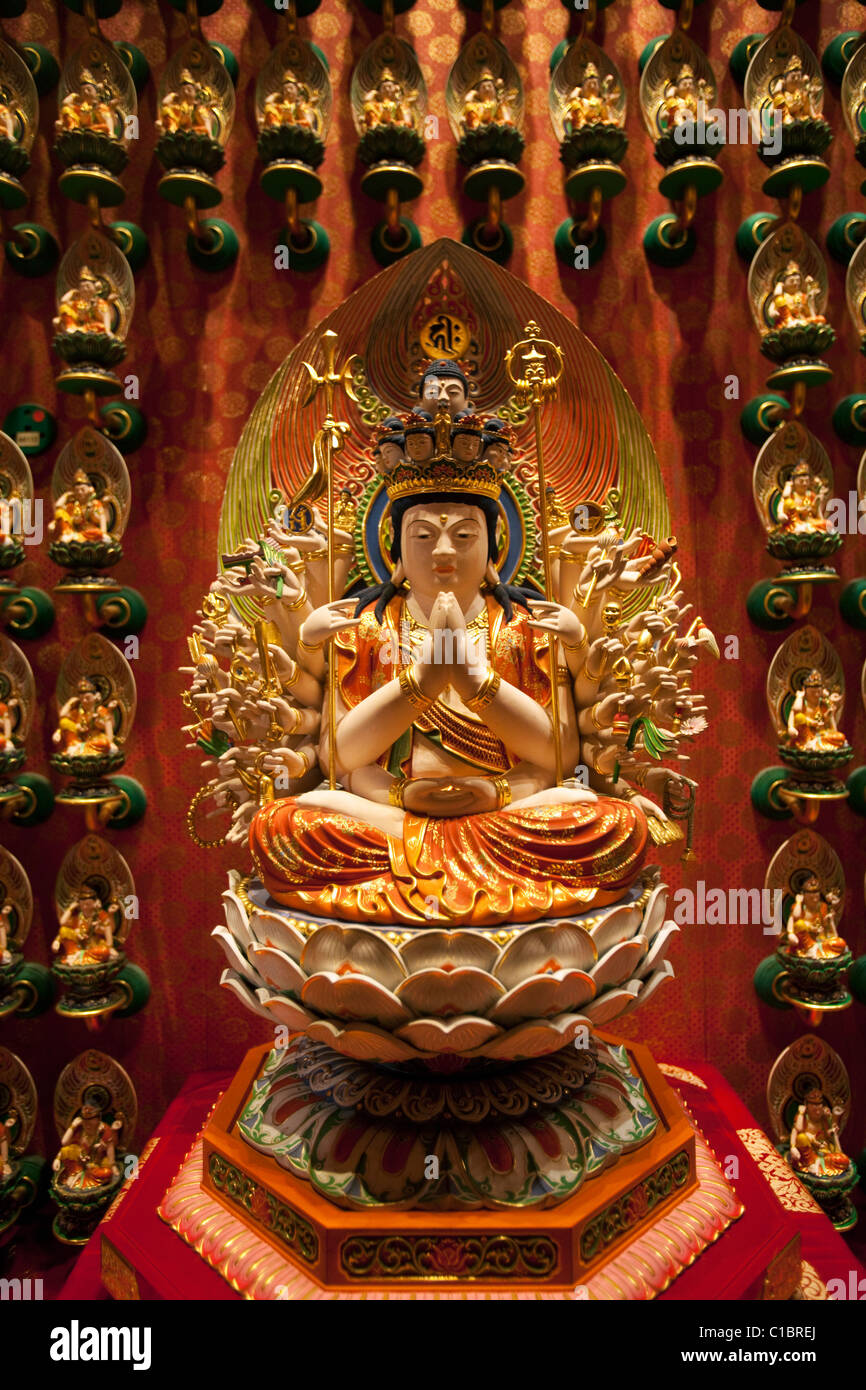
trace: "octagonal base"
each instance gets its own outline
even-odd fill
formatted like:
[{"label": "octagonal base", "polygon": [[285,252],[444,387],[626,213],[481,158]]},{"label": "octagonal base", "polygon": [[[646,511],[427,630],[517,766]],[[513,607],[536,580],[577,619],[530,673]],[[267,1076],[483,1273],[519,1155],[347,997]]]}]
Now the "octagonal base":
[{"label": "octagonal base", "polygon": [[[542,1214],[533,1208],[448,1211],[390,1210],[381,1206],[360,1210],[343,1210],[244,1141],[239,1124],[271,1049],[267,1045],[252,1049],[204,1128],[201,1193],[235,1216],[323,1289],[428,1287],[433,1279],[439,1289],[472,1285],[474,1290],[523,1287],[548,1291],[572,1289],[597,1273],[640,1233],[693,1194],[698,1184],[695,1132],[645,1047],[627,1046],[629,1067],[641,1084],[657,1121],[654,1135],[633,1152],[623,1155],[564,1202]],[[177,1230],[182,1213],[168,1192],[160,1212]],[[536,1159],[542,1169],[547,1161],[540,1133]]]}]

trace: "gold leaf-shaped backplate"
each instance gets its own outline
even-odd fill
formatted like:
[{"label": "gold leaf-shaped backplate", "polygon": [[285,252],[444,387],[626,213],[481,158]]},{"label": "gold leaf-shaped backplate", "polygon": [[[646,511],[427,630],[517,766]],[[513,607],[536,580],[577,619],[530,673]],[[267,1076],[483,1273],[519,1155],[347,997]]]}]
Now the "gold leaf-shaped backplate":
[{"label": "gold leaf-shaped backplate", "polygon": [[[8,1049],[0,1045],[0,1122],[6,1123],[10,1132],[10,1155],[16,1158],[26,1154],[33,1136],[37,1113],[37,1093],[33,1078],[29,1070],[19,1057]],[[11,1116],[12,1124],[8,1123]]]},{"label": "gold leaf-shaped backplate", "polygon": [[293,33],[273,50],[259,73],[255,91],[255,114],[258,127],[262,129],[265,119],[265,103],[274,94],[280,94],[286,73],[291,73],[299,84],[301,99],[313,108],[313,131],[324,141],[330,127],[332,104],[332,90],[328,72],[318,55],[309,43]]},{"label": "gold leaf-shaped backplate", "polygon": [[11,700],[18,700],[18,705],[10,710],[12,735],[23,743],[29,732],[34,711],[36,694],[33,673],[28,661],[22,650],[4,634],[0,632],[0,701],[8,705]]},{"label": "gold leaf-shaped backplate", "polygon": [[81,238],[71,246],[62,259],[58,272],[56,294],[58,305],[65,294],[79,286],[82,272],[86,269],[99,281],[99,295],[109,303],[110,332],[120,339],[125,338],[133,314],[135,298],[134,279],[126,258],[114,242],[94,228],[89,228]]},{"label": "gold leaf-shaped backplate", "polygon": [[104,839],[94,834],[89,834],[70,849],[62,862],[55,885],[54,903],[58,920],[69,906],[78,900],[83,887],[91,888],[99,900],[103,909],[108,910],[111,901],[120,904],[120,911],[113,913],[113,937],[116,945],[126,941],[131,925],[122,910],[124,899],[135,894],[135,885],[129,865],[120,853]]},{"label": "gold leaf-shaped backplate", "polygon": [[627,107],[626,91],[619,70],[603,49],[586,37],[580,37],[571,44],[553,71],[549,89],[549,106],[551,121],[558,140],[562,141],[565,133],[564,121],[568,110],[571,93],[583,84],[587,68],[591,63],[596,68],[607,105],[609,122],[621,128],[625,126]]},{"label": "gold leaf-shaped backplate", "polygon": [[826,498],[832,497],[833,473],[828,455],[818,439],[797,420],[790,420],[779,427],[765,442],[757,456],[753,472],[753,497],[761,523],[768,532],[779,524],[777,510],[785,486],[796,464],[805,459],[816,482],[826,487]]},{"label": "gold leaf-shaped backplate", "polygon": [[63,65],[58,91],[58,107],[61,112],[65,103],[73,104],[75,96],[80,96],[84,84],[91,82],[96,87],[97,99],[111,116],[110,124],[114,126],[113,137],[125,143],[126,117],[137,114],[137,99],[135,87],[129,70],[116,49],[101,37],[93,36],[77,49],[73,51]]},{"label": "gold leaf-shaped backplate", "polygon": [[37,88],[29,69],[19,53],[4,41],[0,40],[0,112],[2,119],[0,126],[0,136],[4,135],[29,153],[38,130],[39,108]]},{"label": "gold leaf-shaped backplate", "polygon": [[847,65],[842,79],[840,96],[845,123],[849,134],[854,141],[858,142],[866,133],[866,45],[861,44],[854,53]]},{"label": "gold leaf-shaped backplate", "polygon": [[695,95],[699,101],[702,97],[708,109],[714,106],[717,88],[713,71],[708,58],[701,48],[683,31],[676,29],[666,41],[659,45],[645,66],[640,80],[639,97],[642,118],[647,132],[655,142],[664,133],[665,100],[675,85],[683,67],[688,65],[693,71]]},{"label": "gold leaf-shaped backplate", "polygon": [[7,943],[13,944],[16,950],[21,951],[29,933],[33,917],[33,899],[31,886],[25,870],[17,858],[0,845],[0,910],[8,906],[11,911],[5,915]]},{"label": "gold leaf-shaped backplate", "polygon": [[133,723],[136,706],[136,688],[132,670],[128,662],[116,646],[98,633],[91,633],[84,637],[67,655],[59,673],[56,690],[58,708],[62,708],[66,701],[76,695],[79,680],[86,678],[96,685],[102,704],[114,698],[118,703],[115,720],[115,739],[121,745],[128,737]]},{"label": "gold leaf-shaped backplate", "polygon": [[771,663],[767,678],[766,690],[769,713],[779,734],[787,728],[788,707],[793,696],[802,688],[803,682],[813,669],[820,671],[825,686],[831,692],[837,692],[843,697],[836,710],[837,723],[841,720],[844,703],[845,684],[842,664],[835,650],[818,629],[808,624],[790,634],[777,651]]},{"label": "gold leaf-shaped backplate", "polygon": [[751,262],[748,278],[748,295],[750,308],[757,328],[763,336],[773,327],[768,311],[774,295],[780,290],[785,267],[792,260],[798,264],[804,286],[807,275],[811,276],[818,288],[814,301],[815,312],[821,316],[825,313],[828,295],[828,277],[825,263],[816,244],[798,224],[787,221],[773,230],[761,244]]},{"label": "gold leaf-shaped backplate", "polygon": [[0,501],[15,498],[32,501],[34,494],[32,474],[26,457],[16,443],[5,433],[0,432]]},{"label": "gold leaf-shaped backplate", "polygon": [[391,71],[399,90],[399,99],[414,117],[414,129],[422,135],[428,102],[426,84],[414,50],[409,44],[391,34],[381,34],[364,50],[352,74],[350,93],[351,110],[356,130],[359,136],[365,132],[364,103],[378,88],[385,68]]},{"label": "gold leaf-shaped backplate", "polygon": [[844,1064],[833,1048],[814,1035],[805,1035],[797,1039],[781,1053],[772,1067],[767,1084],[767,1101],[773,1130],[779,1141],[787,1143],[798,1106],[803,1103],[807,1092],[814,1087],[820,1088],[827,1104],[841,1106],[842,1114],[835,1118],[841,1135],[850,1114],[850,1081]]},{"label": "gold leaf-shaped backplate", "polygon": [[163,69],[158,88],[160,106],[177,92],[182,84],[184,72],[188,72],[197,88],[196,100],[213,113],[216,122],[213,138],[220,144],[225,144],[231,131],[235,114],[235,89],[226,67],[206,41],[192,37],[172,55]]},{"label": "gold leaf-shaped backplate", "polygon": [[119,539],[125,531],[131,505],[131,487],[129,474],[122,453],[103,435],[87,424],[62,449],[56,461],[51,484],[52,500],[56,508],[59,499],[73,487],[76,472],[83,469],[106,510],[109,534]]},{"label": "gold leaf-shaped backplate", "polygon": [[840,859],[828,842],[817,833],[804,827],[799,829],[778,848],[768,867],[765,880],[765,888],[770,891],[780,890],[786,898],[792,899],[801,891],[805,881],[814,874],[820,882],[822,895],[834,891],[839,897],[839,904],[836,910],[837,927],[844,912],[846,888],[844,873]]},{"label": "gold leaf-shaped backplate", "polygon": [[446,110],[454,138],[459,140],[465,132],[462,121],[465,102],[469,94],[476,86],[482,72],[487,68],[501,85],[501,96],[509,111],[511,121],[519,131],[523,128],[525,104],[523,86],[517,69],[505,47],[483,31],[475,34],[461,50],[449,73],[446,85]]},{"label": "gold leaf-shaped backplate", "polygon": [[846,305],[858,335],[866,335],[866,241],[862,241],[855,250],[848,265],[845,283]]},{"label": "gold leaf-shaped backplate", "polygon": [[824,87],[819,63],[809,46],[790,26],[784,25],[773,30],[755,52],[747,70],[744,82],[744,98],[746,107],[758,113],[771,107],[791,58],[799,58],[806,84],[812,88],[810,99],[810,114],[814,117],[821,117]]},{"label": "gold leaf-shaped backplate", "polygon": [[54,1096],[53,1112],[58,1138],[62,1137],[70,1122],[80,1111],[82,1104],[89,1103],[96,1105],[102,1116],[121,1113],[124,1120],[123,1129],[119,1131],[118,1148],[129,1149],[137,1121],[137,1099],[134,1085],[124,1068],[112,1058],[95,1049],[88,1049],[80,1054],[64,1067],[57,1081]]}]

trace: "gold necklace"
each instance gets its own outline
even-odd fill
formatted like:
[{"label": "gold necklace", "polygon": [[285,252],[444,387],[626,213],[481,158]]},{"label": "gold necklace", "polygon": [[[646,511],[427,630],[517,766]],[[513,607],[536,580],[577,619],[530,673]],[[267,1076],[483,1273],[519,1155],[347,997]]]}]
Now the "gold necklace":
[{"label": "gold necklace", "polygon": [[[470,621],[466,623],[466,632],[479,632],[488,630],[488,614],[486,604],[477,615]],[[414,617],[406,604],[403,609],[408,619],[411,632],[418,631],[432,631],[427,625]]]}]

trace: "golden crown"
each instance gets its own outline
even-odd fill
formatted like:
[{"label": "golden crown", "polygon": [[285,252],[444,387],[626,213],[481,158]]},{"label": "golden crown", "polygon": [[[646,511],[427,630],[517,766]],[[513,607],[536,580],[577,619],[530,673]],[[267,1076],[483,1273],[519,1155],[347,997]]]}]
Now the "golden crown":
[{"label": "golden crown", "polygon": [[388,476],[386,489],[391,500],[412,496],[422,497],[443,493],[482,496],[498,500],[501,489],[501,479],[495,467],[483,459],[467,462],[457,460],[452,456],[450,440],[452,429],[460,427],[460,421],[453,422],[446,407],[442,406],[430,427],[434,430],[436,443],[433,456],[427,460],[415,461],[406,459],[399,463]]}]

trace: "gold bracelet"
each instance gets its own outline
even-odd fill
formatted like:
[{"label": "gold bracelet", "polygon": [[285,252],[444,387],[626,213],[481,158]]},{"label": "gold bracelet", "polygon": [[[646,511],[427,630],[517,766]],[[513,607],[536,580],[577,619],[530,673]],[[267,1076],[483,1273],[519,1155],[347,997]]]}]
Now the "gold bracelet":
[{"label": "gold bracelet", "polygon": [[594,682],[600,681],[605,672],[607,663],[607,657],[604,653],[598,672],[593,674],[589,669],[589,658],[585,664],[583,674],[590,680]]},{"label": "gold bracelet", "polygon": [[569,644],[560,639],[560,643],[564,651],[575,653],[581,651],[587,645],[588,637],[586,629],[584,627],[584,635],[581,641],[577,644]]},{"label": "gold bracelet", "polygon": [[406,778],[400,777],[393,780],[389,788],[388,798],[389,804],[402,810],[405,810],[404,799],[404,795],[407,782]]},{"label": "gold bracelet", "polygon": [[332,553],[334,556],[347,555],[355,555],[355,547],[352,545],[340,545],[334,547]]},{"label": "gold bracelet", "polygon": [[493,784],[497,791],[497,811],[500,811],[512,801],[512,793],[510,785],[505,775],[501,775],[493,778]]},{"label": "gold bracelet", "polygon": [[501,677],[493,668],[489,669],[476,694],[465,702],[468,709],[476,712],[487,706],[494,698],[501,684]]},{"label": "gold bracelet", "polygon": [[309,652],[319,651],[324,647],[324,640],[316,644],[309,644],[299,637],[297,645],[299,649],[302,648]]},{"label": "gold bracelet", "polygon": [[286,679],[280,682],[282,691],[286,693],[290,692],[297,682],[301,673],[301,668],[298,663],[292,661],[293,671],[291,675]]},{"label": "gold bracelet", "polygon": [[414,673],[413,667],[409,667],[401,671],[398,678],[400,687],[403,694],[412,706],[419,709],[426,709],[434,701],[430,698],[425,696]]},{"label": "gold bracelet", "polygon": [[562,685],[569,685],[571,682],[571,676],[567,666],[557,664],[557,684]]},{"label": "gold bracelet", "polygon": [[601,730],[605,727],[600,723],[596,714],[596,710],[601,702],[597,701],[590,709],[590,714],[593,725],[596,729]]},{"label": "gold bracelet", "polygon": [[303,588],[301,595],[297,600],[290,604],[285,605],[286,611],[298,611],[308,600],[307,592]]},{"label": "gold bracelet", "polygon": [[304,769],[299,775],[299,777],[303,777],[309,772],[311,764],[309,762],[306,749],[301,749],[299,750],[295,750],[298,756],[303,759],[304,765]]}]

